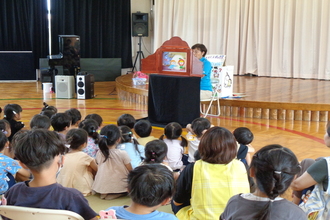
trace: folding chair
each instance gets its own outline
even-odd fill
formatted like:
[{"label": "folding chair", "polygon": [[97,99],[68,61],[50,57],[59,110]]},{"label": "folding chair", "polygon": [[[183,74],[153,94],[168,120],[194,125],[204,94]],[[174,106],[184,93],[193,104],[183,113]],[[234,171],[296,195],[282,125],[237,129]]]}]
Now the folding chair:
[{"label": "folding chair", "polygon": [[[219,116],[221,112],[220,109],[220,99],[219,101],[222,87],[221,89],[220,73],[220,69],[223,65],[225,61],[226,55],[220,54],[210,54],[212,55],[207,55],[206,58],[207,59],[211,62],[212,67],[211,74],[212,91],[212,95],[210,98],[201,100],[200,109],[200,111],[204,118],[208,115],[213,116]],[[209,112],[212,106],[213,101],[217,101],[216,110],[216,114],[209,114]],[[202,102],[207,102],[205,101],[209,101],[209,107],[208,105],[206,112],[205,109],[203,111],[203,106]]]},{"label": "folding chair", "polygon": [[49,209],[39,208],[34,208],[17,206],[5,205],[1,205],[0,208],[0,215],[14,220],[22,220],[20,219],[29,220],[43,219],[50,220],[84,220],[84,218],[78,214],[74,212],[66,210]]},{"label": "folding chair", "polygon": [[[208,115],[213,116],[219,116],[221,112],[220,111],[220,95],[219,95],[221,91],[221,83],[219,79],[215,84],[212,85],[212,95],[210,98],[206,99],[202,99],[200,103],[200,111],[204,118],[208,116]],[[209,112],[212,106],[212,104],[215,100],[217,102],[216,109],[216,114],[209,114]],[[206,102],[209,101],[209,102],[206,112],[204,107],[203,109],[203,103],[201,102]]]}]

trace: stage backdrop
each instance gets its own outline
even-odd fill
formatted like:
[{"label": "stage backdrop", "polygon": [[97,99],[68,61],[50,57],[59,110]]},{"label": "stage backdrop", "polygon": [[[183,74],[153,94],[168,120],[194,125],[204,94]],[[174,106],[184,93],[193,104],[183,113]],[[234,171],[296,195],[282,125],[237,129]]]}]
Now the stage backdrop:
[{"label": "stage backdrop", "polygon": [[262,76],[303,78],[330,79],[330,0],[203,0],[155,0],[155,31],[154,48],[158,48],[163,42],[174,36],[178,36],[192,45],[197,42],[204,43],[212,54],[227,54],[226,65],[234,65],[234,74],[243,74],[250,73]]}]

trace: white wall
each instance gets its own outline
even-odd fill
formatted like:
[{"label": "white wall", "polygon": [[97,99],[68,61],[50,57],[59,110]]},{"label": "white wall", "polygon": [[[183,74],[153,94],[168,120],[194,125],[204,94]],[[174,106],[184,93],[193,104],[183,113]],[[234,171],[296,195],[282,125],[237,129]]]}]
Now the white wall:
[{"label": "white wall", "polygon": [[[131,0],[131,13],[137,13],[135,12],[139,11],[142,13],[148,13],[149,15],[149,20],[148,24],[149,32],[148,37],[142,37],[142,38],[141,50],[146,58],[149,55],[154,53],[152,46],[153,44],[153,39],[154,35],[153,28],[153,9],[152,11],[153,6],[152,4],[153,0]],[[137,51],[139,50],[138,42],[139,44],[139,37],[132,37],[132,59],[133,65],[137,55]],[[137,60],[137,69],[140,70],[139,63]]]}]

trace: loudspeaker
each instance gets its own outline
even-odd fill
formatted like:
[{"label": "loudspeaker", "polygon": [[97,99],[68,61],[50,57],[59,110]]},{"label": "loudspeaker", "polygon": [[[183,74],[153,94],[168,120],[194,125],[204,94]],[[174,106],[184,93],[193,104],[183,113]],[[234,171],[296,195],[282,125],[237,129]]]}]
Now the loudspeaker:
[{"label": "loudspeaker", "polygon": [[[78,73],[76,80],[77,84],[77,99],[90,99],[94,97],[94,84],[95,80],[94,79],[94,75],[90,74],[83,75],[84,73]],[[81,75],[79,74],[83,74]]]},{"label": "loudspeaker", "polygon": [[55,86],[56,98],[73,98],[74,96],[75,90],[75,86],[74,77],[72,76],[56,75],[55,78]]},{"label": "loudspeaker", "polygon": [[148,37],[148,13],[142,13],[138,12],[136,13],[132,13],[132,36],[137,36]]}]

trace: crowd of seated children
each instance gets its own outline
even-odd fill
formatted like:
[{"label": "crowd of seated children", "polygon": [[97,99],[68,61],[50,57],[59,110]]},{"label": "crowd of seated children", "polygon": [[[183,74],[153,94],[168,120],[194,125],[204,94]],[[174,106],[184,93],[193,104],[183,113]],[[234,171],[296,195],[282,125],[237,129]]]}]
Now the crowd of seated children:
[{"label": "crowd of seated children", "polygon": [[26,132],[19,133],[14,144],[15,154],[22,167],[30,170],[33,175],[33,179],[25,182],[17,183],[13,186],[5,193],[6,203],[7,205],[11,205],[27,207],[53,209],[59,209],[72,211],[77,213],[85,219],[98,219],[96,214],[90,207],[87,200],[84,197],[78,190],[71,188],[64,187],[56,182],[56,175],[63,165],[65,157],[64,155],[66,148],[56,132],[43,129],[34,129]]},{"label": "crowd of seated children", "polygon": [[4,131],[0,131],[0,195],[2,195],[11,187],[16,183],[15,178],[16,173],[19,173],[27,178],[31,175],[29,171],[22,168],[17,161],[8,156],[4,155],[4,150],[9,147],[9,142],[6,136],[3,132]]},{"label": "crowd of seated children", "polygon": [[82,121],[81,121],[79,125],[79,128],[84,129],[88,134],[88,136],[87,147],[82,151],[86,153],[90,156],[94,158],[96,157],[96,153],[99,151],[98,141],[99,143],[99,135],[97,131],[98,129],[98,124],[95,120],[91,119],[86,119]]},{"label": "crowd of seated children", "polygon": [[92,188],[95,192],[100,193],[100,199],[112,199],[120,197],[126,195],[126,184],[122,180],[126,178],[129,171],[132,170],[131,161],[127,152],[122,150],[116,149],[116,146],[120,141],[121,136],[119,128],[115,125],[107,125],[102,128],[100,133],[99,150],[96,155],[96,163],[98,164],[98,168]]},{"label": "crowd of seated children", "polygon": [[146,165],[138,166],[128,174],[127,182],[129,183],[127,188],[128,194],[132,200],[130,206],[120,206],[110,207],[108,210],[112,209],[116,211],[117,218],[124,219],[141,220],[145,219],[156,220],[173,220],[178,219],[172,214],[157,211],[157,208],[168,203],[170,201],[175,189],[175,185],[173,176],[170,170],[163,166],[159,164],[148,164]]},{"label": "crowd of seated children", "polygon": [[249,166],[251,162],[251,153],[254,153],[255,149],[251,146],[251,142],[253,141],[254,136],[250,129],[246,127],[239,127],[235,129],[233,133],[235,138],[239,145],[237,156],[237,159],[241,160],[244,163]]},{"label": "crowd of seated children", "polygon": [[66,135],[66,141],[69,146],[69,152],[65,156],[63,167],[57,178],[58,183],[66,187],[74,188],[80,191],[84,196],[89,196],[92,192],[92,185],[94,180],[94,176],[98,168],[94,158],[82,151],[87,145],[87,139],[88,135],[85,130],[81,129],[73,128],[75,129],[70,129]]},{"label": "crowd of seated children", "polygon": [[[290,150],[278,145],[270,145],[263,148],[256,153],[251,162],[251,175],[256,182],[257,190],[249,192],[248,173],[243,164],[234,157],[250,164],[249,155],[254,149],[249,145],[253,139],[253,134],[248,128],[242,127],[238,128],[232,133],[221,127],[212,127],[210,121],[204,118],[197,118],[187,128],[189,159],[186,167],[182,166],[183,147],[187,145],[187,140],[182,137],[182,127],[176,122],[170,123],[166,126],[160,140],[151,135],[152,127],[149,121],[140,119],[137,123],[131,114],[120,115],[117,122],[121,126],[107,125],[102,128],[99,136],[98,131],[102,124],[102,117],[97,114],[91,114],[78,124],[79,128],[71,129],[71,124],[79,122],[79,110],[71,109],[63,113],[55,113],[57,109],[44,103],[45,107],[41,113],[32,118],[30,123],[31,131],[18,132],[11,143],[16,150],[16,156],[20,161],[21,167],[12,159],[13,153],[4,153],[9,145],[5,138],[11,136],[12,123],[0,119],[0,159],[10,159],[18,167],[10,171],[2,170],[5,180],[12,180],[1,185],[9,205],[71,210],[81,215],[86,219],[96,219],[96,214],[89,206],[84,197],[94,192],[99,193],[101,199],[114,199],[127,194],[127,182],[129,196],[133,199],[130,206],[108,208],[116,210],[118,218],[137,219],[143,218],[158,219],[178,219],[173,215],[155,211],[158,207],[169,202],[173,193],[172,210],[179,219],[222,219],[236,219],[242,217],[264,219],[281,219],[282,214],[291,219],[306,219],[306,214],[293,204],[279,197],[288,187],[299,170],[295,156]],[[318,184],[313,175],[314,170],[327,170],[327,163],[322,160],[314,164],[299,178],[291,184],[293,189],[301,190],[308,185]],[[164,178],[161,183],[170,184],[176,191],[167,186],[168,194],[163,190],[160,197],[156,191],[152,194],[148,187],[155,185],[159,175]],[[15,103],[6,106],[9,117],[14,121],[20,120],[21,107]],[[83,152],[89,140],[98,145],[94,158]],[[28,180],[31,173],[25,169],[30,169],[33,179],[15,184],[14,173],[21,173]],[[326,144],[330,142],[330,127],[325,136]],[[133,138],[132,127],[139,137],[137,140]],[[63,149],[63,143],[68,143],[69,149]],[[304,181],[309,174],[313,181]],[[55,132],[49,131],[49,121]],[[148,197],[158,198],[151,203]],[[44,116],[52,113],[51,120]],[[149,192],[146,196],[136,196]],[[179,169],[183,172],[172,172]],[[267,177],[259,173],[271,175]],[[275,161],[280,158],[282,163]],[[207,185],[212,187],[211,192]],[[240,144],[238,149],[236,141]],[[157,190],[161,190],[161,184]],[[66,155],[62,156],[67,151]]]},{"label": "crowd of seated children", "polygon": [[303,210],[293,203],[285,199],[280,197],[287,189],[299,171],[300,167],[297,159],[293,152],[287,148],[277,145],[268,145],[259,150],[253,157],[251,164],[251,175],[255,180],[257,184],[255,192],[235,195],[229,200],[225,209],[220,218],[221,220],[240,219],[258,219],[263,220],[274,219],[292,219],[307,220],[307,217]]},{"label": "crowd of seated children", "polygon": [[135,123],[134,128],[135,133],[140,137],[136,139],[138,141],[140,145],[145,146],[148,142],[153,140],[157,140],[158,138],[151,136],[152,128],[152,127],[151,123],[147,120],[139,120],[139,121]]},{"label": "crowd of seated children", "polygon": [[34,115],[30,121],[30,128],[33,129],[37,128],[50,129],[51,124],[51,120],[47,116],[39,114],[35,114],[37,115]]},{"label": "crowd of seated children", "polygon": [[236,159],[237,149],[237,145],[233,134],[225,128],[216,126],[207,130],[202,137],[198,149],[201,159],[186,166],[180,175],[177,181],[176,190],[172,203],[172,209],[179,219],[219,219],[219,215],[223,212],[226,204],[231,197],[239,193],[247,193],[250,191],[246,168],[242,162]]},{"label": "crowd of seated children", "polygon": [[123,150],[127,152],[131,160],[131,164],[133,169],[139,165],[144,159],[145,157],[144,146],[140,145],[139,144],[135,138],[133,138],[133,134],[131,130],[128,126],[122,125],[124,126],[119,126],[119,128],[121,132],[121,137],[120,142],[117,147],[117,149]]},{"label": "crowd of seated children", "polygon": [[68,114],[64,113],[55,113],[51,118],[51,124],[54,130],[55,131],[56,131],[64,142],[65,142],[65,138],[66,134],[69,130],[71,126],[71,118]]},{"label": "crowd of seated children", "polygon": [[72,128],[78,128],[78,126],[81,120],[81,114],[79,110],[74,108],[72,108],[70,109],[65,111],[65,113],[67,113],[71,118],[71,124]]},{"label": "crowd of seated children", "polygon": [[[159,139],[164,141],[166,143],[168,150],[166,157],[164,161],[171,167],[173,171],[180,171],[183,167],[184,154],[188,144],[186,139],[182,136],[182,128],[180,124],[176,122],[172,122],[168,124],[167,124],[164,129],[164,133]],[[180,138],[181,140],[178,139]]]},{"label": "crowd of seated children", "polygon": [[14,135],[23,128],[24,128],[24,123],[18,120],[22,119],[21,118],[22,107],[20,105],[16,104],[7,104],[4,108],[4,119],[5,119],[9,122],[11,129],[11,134],[8,138],[9,141],[11,141]]},{"label": "crowd of seated children", "polygon": [[194,157],[195,152],[198,150],[198,145],[199,147],[200,140],[203,135],[211,126],[211,124],[209,120],[205,118],[196,118],[198,119],[194,119],[192,123],[187,125],[186,128],[188,132],[186,136],[186,137],[188,141],[188,162],[190,163],[195,162]]}]

